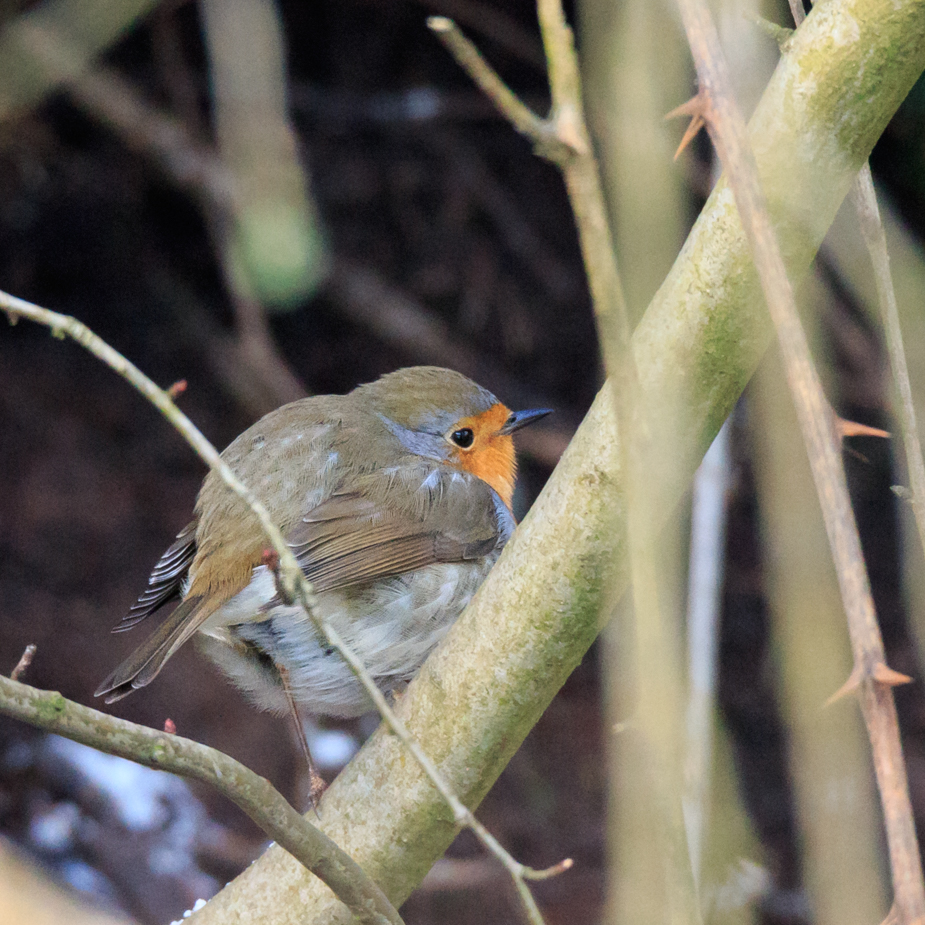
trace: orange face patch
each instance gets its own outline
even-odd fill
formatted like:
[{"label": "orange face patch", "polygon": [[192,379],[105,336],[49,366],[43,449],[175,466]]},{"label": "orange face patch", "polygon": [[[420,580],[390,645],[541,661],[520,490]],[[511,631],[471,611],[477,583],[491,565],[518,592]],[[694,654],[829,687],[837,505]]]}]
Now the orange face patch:
[{"label": "orange face patch", "polygon": [[516,461],[512,436],[497,434],[510,417],[511,411],[501,403],[497,403],[483,413],[460,420],[454,427],[454,431],[465,428],[472,429],[474,440],[468,449],[454,448],[450,463],[469,472],[489,484],[499,495],[507,507],[511,509],[516,471]]}]

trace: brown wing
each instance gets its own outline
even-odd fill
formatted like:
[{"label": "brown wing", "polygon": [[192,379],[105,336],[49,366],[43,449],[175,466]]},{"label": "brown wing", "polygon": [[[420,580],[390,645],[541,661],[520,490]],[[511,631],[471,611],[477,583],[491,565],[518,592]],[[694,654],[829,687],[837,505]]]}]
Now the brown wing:
[{"label": "brown wing", "polygon": [[408,514],[387,512],[373,500],[358,494],[336,494],[311,511],[290,533],[287,540],[306,575],[318,592],[339,589],[399,574],[436,563],[464,561],[483,557],[494,549],[498,540],[498,528],[480,517],[479,530],[442,530],[431,517],[417,518]]},{"label": "brown wing", "polygon": [[181,596],[182,585],[185,579],[196,552],[196,541],[195,536],[197,524],[194,520],[179,533],[175,541],[164,553],[154,568],[149,578],[147,586],[125,617],[113,628],[113,632],[123,632],[132,628],[170,601]]}]

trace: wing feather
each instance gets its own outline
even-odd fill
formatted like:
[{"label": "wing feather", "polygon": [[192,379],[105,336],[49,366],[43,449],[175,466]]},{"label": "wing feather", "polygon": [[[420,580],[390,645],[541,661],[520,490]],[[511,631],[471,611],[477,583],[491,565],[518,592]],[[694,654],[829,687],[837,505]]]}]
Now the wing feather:
[{"label": "wing feather", "polygon": [[470,561],[489,554],[498,544],[499,530],[495,520],[479,517],[474,524],[454,523],[449,527],[439,524],[440,518],[415,516],[412,512],[395,512],[369,497],[352,492],[334,495],[308,513],[286,538],[306,575],[319,593],[354,586],[397,575],[437,563]]},{"label": "wing feather", "polygon": [[197,550],[195,535],[197,525],[195,521],[188,525],[178,535],[175,541],[164,553],[152,571],[145,589],[130,610],[114,628],[112,632],[123,632],[132,628],[170,601],[181,596],[182,586]]}]

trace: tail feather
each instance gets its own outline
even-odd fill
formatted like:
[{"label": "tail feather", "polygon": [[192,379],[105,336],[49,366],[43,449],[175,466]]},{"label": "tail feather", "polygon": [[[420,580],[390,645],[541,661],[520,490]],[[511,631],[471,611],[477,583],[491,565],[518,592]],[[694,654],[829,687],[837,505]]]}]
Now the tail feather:
[{"label": "tail feather", "polygon": [[191,637],[214,611],[216,607],[205,604],[201,595],[195,595],[184,600],[144,642],[102,682],[96,691],[95,696],[104,696],[107,704],[114,703],[136,690],[149,684],[157,675],[172,655]]}]

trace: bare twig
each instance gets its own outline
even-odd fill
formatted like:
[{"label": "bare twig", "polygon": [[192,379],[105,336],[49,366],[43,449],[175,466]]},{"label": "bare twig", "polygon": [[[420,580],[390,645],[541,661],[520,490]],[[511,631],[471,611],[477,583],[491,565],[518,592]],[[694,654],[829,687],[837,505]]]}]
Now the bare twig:
[{"label": "bare twig", "polygon": [[240,481],[214,448],[173,402],[170,396],[126,359],[79,321],[0,292],[0,308],[12,318],[24,317],[49,327],[56,338],[70,337],[125,378],[162,413],[232,492],[245,502],[258,519],[279,559],[277,579],[279,591],[284,598],[301,605],[326,643],[335,649],[355,674],[389,728],[413,755],[451,809],[456,823],[471,828],[479,839],[501,862],[510,873],[523,898],[532,922],[543,922],[539,912],[524,883],[528,879],[544,879],[568,869],[572,863],[569,858],[546,870],[535,870],[517,862],[478,821],[470,810],[458,799],[430,759],[397,716],[359,658],[349,649],[333,626],[320,616],[314,591],[295,560],[291,549],[263,506],[249,488]]},{"label": "bare twig", "polygon": [[480,32],[485,36],[525,62],[543,71],[546,66],[546,61],[542,50],[534,35],[522,27],[516,20],[493,5],[472,0],[417,0],[423,5],[431,8],[437,13],[450,18]]},{"label": "bare twig", "polygon": [[559,0],[539,0],[538,9],[549,68],[552,108],[548,118],[539,117],[513,93],[452,21],[444,17],[430,17],[428,24],[472,79],[495,104],[515,128],[534,143],[537,153],[553,162],[562,170],[576,220],[606,367],[615,376],[615,389],[622,407],[633,408],[632,365],[628,347],[630,331],[600,179],[583,118],[579,75],[572,34],[565,21]]},{"label": "bare twig", "polygon": [[60,693],[40,690],[0,676],[0,711],[4,714],[110,754],[126,758],[148,767],[170,772],[211,785],[242,809],[274,840],[329,886],[360,921],[372,925],[401,925],[401,919],[382,891],[342,849],[299,814],[269,782],[224,753],[188,739],[137,725],[67,700]]},{"label": "bare twig", "polygon": [[487,63],[474,44],[465,37],[452,20],[442,16],[430,16],[427,21],[430,28],[446,46],[466,72],[518,131],[540,146],[556,151],[561,144],[553,126],[546,120],[537,115],[516,96]]},{"label": "bare twig", "polygon": [[796,310],[792,290],[767,211],[743,121],[732,98],[727,70],[711,15],[703,0],[678,0],[698,74],[704,115],[717,152],[727,171],[777,334],[820,500],[848,620],[855,665],[847,689],[857,689],[872,746],[875,768],[883,804],[894,886],[894,901],[904,924],[919,921],[925,916],[925,892],[891,687],[899,677],[888,668],[842,466],[833,415],[825,399]]}]

